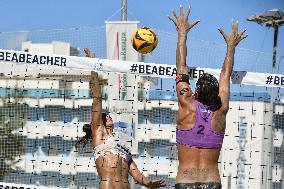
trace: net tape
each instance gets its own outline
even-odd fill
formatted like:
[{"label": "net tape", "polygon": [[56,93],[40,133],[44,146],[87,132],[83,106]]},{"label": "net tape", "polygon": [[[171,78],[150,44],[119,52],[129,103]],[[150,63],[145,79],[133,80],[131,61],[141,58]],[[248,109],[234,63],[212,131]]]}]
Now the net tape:
[{"label": "net tape", "polygon": [[[22,73],[26,77],[30,76],[39,77],[39,72],[44,69],[45,73],[60,74],[85,75],[88,71],[110,72],[134,74],[138,74],[142,76],[146,76],[166,78],[175,78],[177,71],[175,65],[149,63],[106,59],[81,57],[60,55],[56,55],[24,52],[21,51],[5,50],[0,49],[0,61],[3,66],[0,74],[3,76],[17,76]],[[257,86],[274,87],[284,88],[284,75],[279,74],[263,73],[240,71],[233,71],[231,78],[231,83],[236,84],[253,85]],[[199,67],[189,67],[189,75],[191,80],[196,80],[205,72],[213,75],[218,79],[221,71],[220,69],[203,68]]]},{"label": "net tape", "polygon": [[31,185],[22,184],[8,183],[0,182],[0,188],[3,189],[66,189],[68,188],[56,187],[47,187],[43,186]]}]

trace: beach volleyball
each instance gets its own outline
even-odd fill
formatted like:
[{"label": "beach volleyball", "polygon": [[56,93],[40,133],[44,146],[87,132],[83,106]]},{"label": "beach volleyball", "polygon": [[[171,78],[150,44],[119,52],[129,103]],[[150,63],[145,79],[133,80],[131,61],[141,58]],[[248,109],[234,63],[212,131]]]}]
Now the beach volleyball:
[{"label": "beach volleyball", "polygon": [[158,43],[158,39],[156,34],[153,30],[153,29],[146,27],[145,27],[137,29],[133,34],[132,39],[132,45],[134,49],[138,52],[142,54],[147,54],[152,52],[156,47]]}]

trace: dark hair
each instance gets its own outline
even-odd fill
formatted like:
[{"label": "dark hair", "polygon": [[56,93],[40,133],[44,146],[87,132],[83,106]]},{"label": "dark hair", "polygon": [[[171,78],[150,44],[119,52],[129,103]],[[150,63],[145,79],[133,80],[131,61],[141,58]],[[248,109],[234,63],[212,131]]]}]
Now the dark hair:
[{"label": "dark hair", "polygon": [[105,127],[106,125],[106,118],[108,114],[109,113],[104,113],[106,112],[102,113],[102,122]]},{"label": "dark hair", "polygon": [[78,147],[81,143],[83,143],[83,147],[85,147],[89,139],[92,139],[92,135],[91,124],[84,124],[83,127],[83,132],[85,132],[85,136],[84,136],[78,140],[76,141],[75,146],[77,149]]},{"label": "dark hair", "polygon": [[[75,145],[76,149],[81,143],[83,143],[83,147],[85,147],[90,138],[91,140],[92,138],[92,133],[91,124],[84,124],[82,130],[83,128],[83,132],[85,132],[85,136],[84,136],[78,140],[76,141]],[[102,121],[104,126],[106,126],[106,116],[109,114],[105,113],[102,113]]]},{"label": "dark hair", "polygon": [[198,80],[196,84],[197,100],[204,104],[208,106],[212,105],[214,103],[218,103],[217,101],[221,100],[220,99],[218,95],[219,95],[219,85],[218,81],[213,75],[206,73],[204,73]]}]

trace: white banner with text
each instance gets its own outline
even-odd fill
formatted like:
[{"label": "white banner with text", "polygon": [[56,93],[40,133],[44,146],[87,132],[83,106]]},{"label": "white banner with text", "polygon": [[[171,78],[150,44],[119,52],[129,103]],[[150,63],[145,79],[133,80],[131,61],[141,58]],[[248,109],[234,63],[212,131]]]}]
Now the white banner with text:
[{"label": "white banner with text", "polygon": [[[3,65],[0,72],[1,75],[6,75],[13,76],[13,70],[9,69],[15,69],[19,66],[21,71],[28,75],[35,75],[38,70],[45,70],[46,72],[59,73],[63,72],[66,74],[74,74],[75,69],[79,75],[83,74],[80,72],[89,71],[107,72],[120,73],[137,74],[142,76],[146,76],[166,78],[175,78],[177,71],[174,65],[161,64],[115,60],[103,59],[58,55],[38,54],[20,51],[4,50],[0,50],[0,61]],[[277,74],[263,73],[240,71],[233,71],[231,78],[231,83],[238,84],[272,87],[284,87],[284,75]],[[220,69],[216,69],[195,67],[189,67],[189,75],[192,80],[196,80],[205,72],[213,75],[218,78],[221,71]],[[9,67],[4,65],[11,65]]]}]

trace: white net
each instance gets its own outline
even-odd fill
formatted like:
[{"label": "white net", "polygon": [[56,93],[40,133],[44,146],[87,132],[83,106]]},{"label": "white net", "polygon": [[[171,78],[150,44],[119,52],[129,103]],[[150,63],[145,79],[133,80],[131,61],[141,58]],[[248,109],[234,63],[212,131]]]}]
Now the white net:
[{"label": "white net", "polygon": [[[74,146],[75,140],[83,135],[82,128],[83,124],[90,122],[92,101],[89,89],[90,71],[79,69],[73,69],[34,67],[30,64],[20,67],[11,62],[1,61],[2,68],[0,82],[0,94],[1,98],[0,119],[0,185],[30,188],[98,188],[99,180],[96,170],[91,145],[75,150]],[[251,72],[269,72],[272,55],[244,49],[237,49],[235,57],[235,70],[244,70],[250,72],[240,72],[234,77],[231,92],[230,109],[227,119],[227,128],[219,164],[223,187],[228,189],[241,188],[269,188],[279,189],[283,188],[283,169],[284,165],[283,146],[283,123],[284,107],[282,102],[283,96],[283,89],[276,87],[283,87],[284,83],[281,75],[264,74]],[[100,72],[102,77],[110,81],[104,87],[103,109],[109,111],[115,121],[123,121],[127,123],[127,127],[117,127],[116,132],[123,143],[130,147],[139,168],[147,176],[153,178],[165,178],[167,182],[166,188],[173,188],[178,164],[176,151],[175,136],[177,103],[174,79],[164,75],[152,77],[146,75],[155,75],[154,66],[159,67],[160,64],[169,64],[169,76],[175,60],[176,35],[157,30],[159,38],[159,45],[152,55],[145,57],[145,62],[154,62],[159,64],[152,65],[150,74],[145,71],[135,75],[128,73],[127,76],[136,84],[127,86],[127,97],[123,100],[114,94],[122,95],[119,87],[110,80],[119,77],[110,72],[118,67],[124,72],[119,63],[106,59],[99,62],[110,66],[105,66],[109,72]],[[28,51],[36,55],[43,56],[59,51],[59,54],[66,53],[66,57],[80,65],[85,59],[68,56],[82,56],[82,47],[89,47],[100,58],[106,58],[105,33],[105,28],[70,29],[62,30],[4,33],[0,37],[0,49]],[[188,61],[191,66],[219,69],[224,61],[226,46],[196,39],[190,38],[188,48],[189,53]],[[147,70],[146,66],[151,64],[129,62],[128,72],[135,64],[143,66],[143,70]],[[191,71],[193,79],[197,79],[201,69]],[[141,187],[130,178],[132,189]],[[281,70],[281,57],[278,57],[277,70]],[[271,100],[271,90],[274,85],[273,99]],[[162,73],[168,73],[166,67]],[[240,81],[238,77],[244,77]],[[216,75],[215,71],[209,70]],[[243,85],[245,81],[248,85]]]}]

